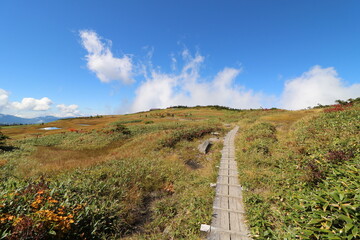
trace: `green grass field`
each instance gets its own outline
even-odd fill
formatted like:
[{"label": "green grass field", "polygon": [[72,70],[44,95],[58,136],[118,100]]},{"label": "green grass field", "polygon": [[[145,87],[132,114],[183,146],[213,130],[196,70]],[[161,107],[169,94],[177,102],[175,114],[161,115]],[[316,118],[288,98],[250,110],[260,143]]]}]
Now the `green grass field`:
[{"label": "green grass field", "polygon": [[[174,108],[126,115],[68,119],[45,124],[1,128],[2,133],[10,137],[0,149],[0,239],[202,239],[200,223],[210,224],[214,191],[209,184],[215,182],[222,143],[216,142],[205,156],[197,151],[198,144],[210,137],[213,131],[219,132],[221,137],[235,125],[240,125],[240,130],[236,139],[236,157],[239,165],[240,181],[245,188],[244,195],[248,222],[254,239],[360,239],[358,231],[360,206],[359,155],[360,105],[356,102],[352,106],[319,108],[299,111],[271,110],[234,110],[216,107]],[[39,130],[44,127],[57,127],[62,129],[49,131]]]}]

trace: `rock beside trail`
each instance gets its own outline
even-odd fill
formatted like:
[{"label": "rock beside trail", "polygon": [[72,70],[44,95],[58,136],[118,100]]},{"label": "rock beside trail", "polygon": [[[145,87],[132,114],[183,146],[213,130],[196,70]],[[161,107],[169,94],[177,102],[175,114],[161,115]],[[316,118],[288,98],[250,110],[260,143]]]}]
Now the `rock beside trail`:
[{"label": "rock beside trail", "polygon": [[210,143],[214,143],[220,141],[221,141],[221,139],[216,137],[212,138],[209,138]]},{"label": "rock beside trail", "polygon": [[198,150],[202,153],[205,154],[207,153],[209,149],[211,144],[210,140],[206,140],[198,146]]}]

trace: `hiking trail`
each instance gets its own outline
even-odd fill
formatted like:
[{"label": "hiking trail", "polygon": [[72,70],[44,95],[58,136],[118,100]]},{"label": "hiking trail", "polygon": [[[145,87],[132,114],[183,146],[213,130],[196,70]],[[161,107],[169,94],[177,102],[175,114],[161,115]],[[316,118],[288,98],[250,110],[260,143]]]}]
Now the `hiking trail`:
[{"label": "hiking trail", "polygon": [[242,188],[239,183],[238,176],[237,164],[235,160],[235,151],[234,142],[235,136],[239,128],[237,125],[236,127],[227,134],[224,140],[224,146],[222,152],[222,157],[220,163],[218,176],[216,186],[216,194],[213,206],[213,217],[208,236],[208,240],[252,240],[249,236],[249,231],[245,221],[245,214],[242,196]]}]

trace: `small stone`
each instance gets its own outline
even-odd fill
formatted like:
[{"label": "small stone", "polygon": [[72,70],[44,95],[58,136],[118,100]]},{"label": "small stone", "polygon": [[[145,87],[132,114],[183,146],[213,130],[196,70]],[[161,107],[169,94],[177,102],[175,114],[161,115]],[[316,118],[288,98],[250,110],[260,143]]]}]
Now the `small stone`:
[{"label": "small stone", "polygon": [[206,224],[201,224],[200,231],[205,232],[210,232],[211,228],[211,226]]},{"label": "small stone", "polygon": [[172,227],[168,226],[164,229],[163,233],[165,234],[169,234],[171,232],[171,228]]},{"label": "small stone", "polygon": [[212,144],[213,143],[220,141],[220,139],[218,138],[209,138],[209,140]]},{"label": "small stone", "polygon": [[206,154],[208,151],[211,144],[209,140],[207,140],[205,141],[198,146],[198,149],[201,153]]}]

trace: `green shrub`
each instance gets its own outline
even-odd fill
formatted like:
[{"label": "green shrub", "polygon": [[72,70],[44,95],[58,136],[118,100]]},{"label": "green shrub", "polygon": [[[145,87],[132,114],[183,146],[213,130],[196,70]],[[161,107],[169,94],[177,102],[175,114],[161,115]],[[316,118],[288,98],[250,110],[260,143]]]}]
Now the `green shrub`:
[{"label": "green shrub", "polygon": [[118,121],[111,124],[115,125],[122,124],[134,123],[138,123],[144,121],[140,119],[135,119],[137,120],[126,120]]},{"label": "green shrub", "polygon": [[197,127],[176,131],[166,137],[160,141],[160,146],[163,147],[174,147],[179,141],[184,140],[191,141],[197,138],[200,138],[207,134],[208,134],[214,131],[218,131],[220,129],[216,127],[204,126],[200,126],[198,127]]},{"label": "green shrub", "polygon": [[125,126],[119,123],[117,123],[115,128],[114,131],[114,132],[119,133],[121,133],[125,135],[130,135],[131,133],[131,131]]},{"label": "green shrub", "polygon": [[9,137],[5,135],[0,131],[0,146],[4,144],[6,139],[10,138]]}]

